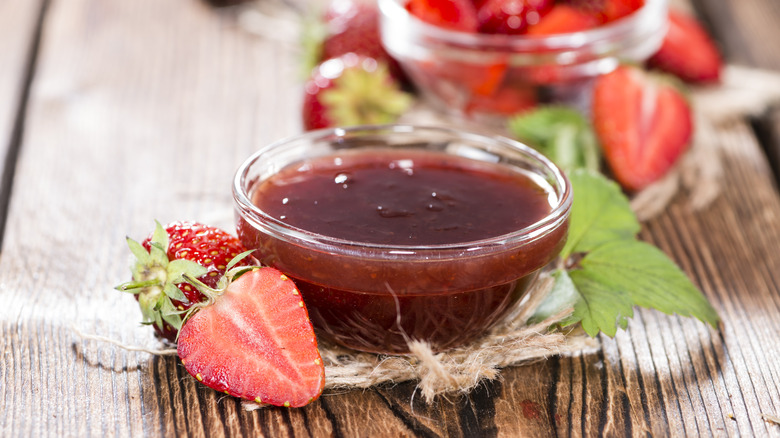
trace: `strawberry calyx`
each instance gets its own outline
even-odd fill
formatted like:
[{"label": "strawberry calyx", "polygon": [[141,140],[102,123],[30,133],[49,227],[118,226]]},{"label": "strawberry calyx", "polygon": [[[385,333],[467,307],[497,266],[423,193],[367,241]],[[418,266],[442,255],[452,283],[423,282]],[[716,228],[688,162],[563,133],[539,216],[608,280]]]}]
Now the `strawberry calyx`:
[{"label": "strawberry calyx", "polygon": [[212,305],[223,295],[233,281],[237,280],[240,276],[250,271],[261,269],[261,266],[247,265],[236,266],[253,252],[251,249],[238,255],[230,261],[226,268],[226,272],[219,280],[216,287],[211,287],[200,280],[191,274],[186,272],[182,273],[182,279],[197,289],[203,296],[203,300],[192,304],[189,308],[184,311],[179,311],[178,314],[183,316],[181,319],[183,324],[196,312],[201,309]]},{"label": "strawberry calyx", "polygon": [[138,242],[128,237],[127,242],[130,249],[136,259],[132,269],[132,280],[116,287],[117,290],[131,293],[137,296],[140,308],[142,312],[144,324],[154,324],[158,327],[163,327],[164,323],[169,325],[176,330],[180,329],[182,324],[180,303],[190,303],[187,298],[177,285],[186,281],[185,277],[196,278],[207,274],[208,269],[192,261],[180,259],[170,261],[167,255],[169,243],[168,234],[160,223],[156,220],[156,226],[150,242],[149,252]]},{"label": "strawberry calyx", "polygon": [[301,42],[303,55],[302,56],[302,71],[304,76],[309,74],[317,65],[321,61],[323,54],[323,44],[326,39],[329,32],[328,25],[321,20],[318,14],[311,13],[304,17],[304,22],[302,28]]},{"label": "strawberry calyx", "polygon": [[392,122],[405,112],[411,104],[411,97],[400,89],[389,73],[387,65],[370,58],[355,59],[349,57],[345,59],[335,58],[327,62],[344,63],[342,74],[332,80],[333,86],[322,91],[320,99],[326,109],[327,117],[339,126],[348,126],[364,124],[380,124]]},{"label": "strawberry calyx", "polygon": [[[149,251],[139,242],[127,237],[128,246],[135,257],[135,262],[132,267],[132,280],[119,285],[115,289],[136,295],[143,316],[142,323],[159,327],[170,326],[176,333],[184,323],[183,315],[187,314],[190,307],[200,303],[191,301],[178,285],[187,282],[187,287],[197,288],[208,300],[210,296],[203,292],[208,286],[198,279],[208,274],[210,270],[198,263],[187,259],[178,259],[170,260],[168,254],[170,239],[168,232],[157,220],[155,229],[148,243]],[[235,266],[251,254],[251,250],[236,255],[228,264],[225,269],[234,269],[233,276],[237,275]],[[219,280],[220,284],[225,282],[224,277]],[[208,294],[214,294],[210,290]]]}]

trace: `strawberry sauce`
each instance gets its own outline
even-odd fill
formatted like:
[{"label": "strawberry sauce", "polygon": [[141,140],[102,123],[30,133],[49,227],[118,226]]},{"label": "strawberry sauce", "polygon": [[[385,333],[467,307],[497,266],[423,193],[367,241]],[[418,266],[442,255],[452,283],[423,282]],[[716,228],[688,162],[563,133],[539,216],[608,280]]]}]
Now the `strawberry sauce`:
[{"label": "strawberry sauce", "polygon": [[254,204],[271,216],[294,227],[332,237],[359,242],[394,245],[432,245],[468,242],[510,233],[532,224],[550,212],[551,208],[545,190],[525,175],[484,165],[457,157],[406,152],[402,155],[384,152],[358,155],[343,155],[285,169],[260,185],[255,193]]},{"label": "strawberry sauce", "polygon": [[[407,353],[406,339],[427,339],[437,351],[472,341],[500,318],[524,293],[540,268],[552,260],[564,244],[567,228],[566,222],[523,243],[504,244],[501,237],[530,226],[549,215],[556,200],[551,188],[522,172],[489,163],[434,152],[375,150],[370,152],[346,153],[295,163],[252,187],[251,200],[274,221],[296,231],[282,234],[260,229],[240,216],[237,233],[247,248],[257,248],[259,261],[277,268],[296,280],[319,336],[355,349],[389,353]],[[430,249],[430,245],[449,245],[455,247]],[[308,239],[321,241],[312,245]]]}]

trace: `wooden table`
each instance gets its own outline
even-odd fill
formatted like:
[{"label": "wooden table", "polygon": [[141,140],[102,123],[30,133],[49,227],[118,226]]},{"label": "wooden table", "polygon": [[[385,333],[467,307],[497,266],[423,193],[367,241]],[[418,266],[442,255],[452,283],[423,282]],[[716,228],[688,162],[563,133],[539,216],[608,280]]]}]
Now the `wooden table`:
[{"label": "wooden table", "polygon": [[[111,288],[128,277],[129,256],[123,237],[143,238],[154,220],[197,219],[232,229],[230,182],[236,166],[257,147],[299,131],[300,86],[296,53],[290,44],[256,36],[239,27],[231,11],[217,11],[198,0],[0,0],[0,147],[5,160],[2,175],[0,287],[0,436],[543,436],[709,435],[780,436],[780,428],[762,415],[780,415],[780,197],[768,157],[777,157],[780,118],[770,111],[763,118],[739,119],[718,128],[715,139],[724,158],[723,193],[707,210],[692,212],[683,198],[674,202],[663,214],[643,224],[642,238],[659,246],[678,262],[715,305],[724,322],[716,332],[693,320],[643,310],[613,340],[602,336],[597,353],[552,358],[530,365],[506,369],[501,380],[486,382],[468,395],[445,397],[430,406],[413,397],[413,382],[363,391],[328,393],[307,408],[244,411],[238,401],[198,385],[173,358],[150,356],[80,339],[70,327],[151,348],[159,346],[148,328],[139,326],[140,314],[133,300]],[[780,70],[780,4],[775,0],[697,0],[692,3],[716,36],[729,62]]]}]

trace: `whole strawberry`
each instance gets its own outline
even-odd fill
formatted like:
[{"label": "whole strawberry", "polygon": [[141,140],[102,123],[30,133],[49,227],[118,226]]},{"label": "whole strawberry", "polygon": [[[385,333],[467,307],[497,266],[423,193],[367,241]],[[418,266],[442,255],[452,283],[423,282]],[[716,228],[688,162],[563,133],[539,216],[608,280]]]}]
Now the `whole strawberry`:
[{"label": "whole strawberry", "polygon": [[389,123],[395,121],[411,104],[411,97],[400,89],[400,85],[388,72],[386,67],[373,58],[350,53],[336,58],[330,59],[317,66],[304,86],[305,93],[302,110],[302,120],[305,131],[327,127]]},{"label": "whole strawberry", "polygon": [[479,21],[479,32],[486,33],[513,34],[520,34],[525,32],[529,24],[536,24],[553,6],[553,0],[486,0],[477,11],[477,17]]},{"label": "whole strawberry", "polygon": [[155,232],[140,243],[128,238],[127,242],[136,259],[132,272],[132,281],[119,285],[117,289],[133,293],[138,301],[143,315],[143,322],[152,324],[159,335],[171,341],[175,340],[182,323],[181,314],[194,304],[202,301],[204,297],[198,289],[183,279],[185,274],[197,279],[214,288],[232,259],[246,250],[236,237],[220,229],[193,222],[172,222],[164,228],[157,222]]},{"label": "whole strawberry", "polygon": [[595,15],[587,11],[575,7],[568,4],[556,4],[536,23],[529,26],[526,33],[530,35],[550,35],[585,31],[597,27],[600,23],[599,18]]},{"label": "whole strawberry", "polygon": [[467,32],[477,32],[479,25],[479,21],[475,4],[470,0],[409,0],[405,6],[410,13],[421,20],[430,24],[452,30]]},{"label": "whole strawberry", "polygon": [[645,0],[562,0],[558,3],[568,5],[591,16],[601,24],[608,23],[619,19],[629,15],[644,6]]},{"label": "whole strawberry", "polygon": [[349,53],[354,53],[375,59],[377,62],[386,64],[391,75],[399,81],[404,81],[404,76],[401,68],[395,59],[391,57],[382,45],[379,24],[380,17],[376,1],[346,0],[333,0],[328,6],[323,18],[325,29],[325,34],[317,62],[321,62],[331,58],[336,58]]}]

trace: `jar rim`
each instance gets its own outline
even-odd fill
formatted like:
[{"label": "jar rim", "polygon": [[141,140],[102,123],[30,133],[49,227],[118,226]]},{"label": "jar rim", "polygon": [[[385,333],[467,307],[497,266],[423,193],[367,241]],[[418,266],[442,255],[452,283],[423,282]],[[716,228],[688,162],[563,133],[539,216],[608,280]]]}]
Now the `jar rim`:
[{"label": "jar rim", "polygon": [[[320,129],[281,139],[259,149],[241,164],[235,174],[233,185],[233,198],[239,215],[272,237],[293,241],[322,250],[353,253],[362,250],[378,256],[387,255],[395,258],[418,257],[427,253],[454,252],[467,251],[481,253],[501,248],[523,245],[532,242],[556,229],[568,219],[573,197],[571,184],[562,171],[542,154],[522,143],[502,136],[483,134],[452,128],[435,126],[392,124],[388,125],[369,125]],[[556,202],[549,213],[532,224],[512,232],[484,239],[444,244],[418,245],[386,244],[355,241],[329,236],[298,228],[270,216],[251,201],[251,186],[257,182],[249,176],[252,167],[268,153],[298,142],[314,142],[327,139],[336,140],[360,136],[367,133],[380,134],[384,132],[396,134],[433,133],[483,142],[492,142],[512,150],[535,162],[534,167],[549,174],[552,179],[550,183],[557,196]]]}]

